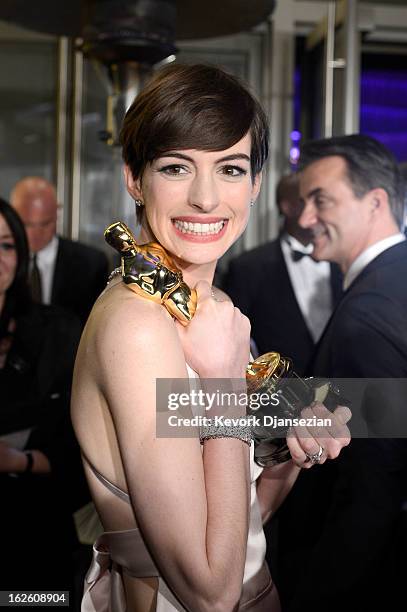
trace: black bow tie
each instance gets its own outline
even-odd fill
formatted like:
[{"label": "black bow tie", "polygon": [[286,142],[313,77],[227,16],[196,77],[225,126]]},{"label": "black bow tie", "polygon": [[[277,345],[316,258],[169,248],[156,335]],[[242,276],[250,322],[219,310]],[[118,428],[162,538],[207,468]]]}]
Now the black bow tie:
[{"label": "black bow tie", "polygon": [[291,252],[291,256],[293,261],[296,262],[300,261],[303,257],[309,257],[311,253],[307,253],[302,251],[292,249]]}]

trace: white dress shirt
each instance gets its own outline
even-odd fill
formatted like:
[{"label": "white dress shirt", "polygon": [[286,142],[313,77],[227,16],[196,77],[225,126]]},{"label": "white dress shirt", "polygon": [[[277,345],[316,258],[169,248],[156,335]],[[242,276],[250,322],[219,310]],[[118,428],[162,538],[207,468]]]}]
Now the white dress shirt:
[{"label": "white dress shirt", "polygon": [[37,265],[41,275],[42,297],[42,302],[45,304],[50,304],[52,295],[52,285],[58,248],[58,237],[54,236],[52,239],[44,248],[37,252]]},{"label": "white dress shirt", "polygon": [[398,233],[377,242],[366,249],[354,260],[344,278],[343,285],[344,290],[347,290],[351,284],[356,278],[370,262],[387,249],[405,240],[405,236],[402,233]]},{"label": "white dress shirt", "polygon": [[305,246],[293,237],[284,233],[280,239],[282,251],[296,299],[314,342],[318,341],[332,312],[333,307],[332,300],[332,293],[330,281],[330,264],[324,261],[318,262],[314,260],[309,256],[305,256],[294,262],[293,251],[299,251],[309,255],[313,252],[313,245]]}]

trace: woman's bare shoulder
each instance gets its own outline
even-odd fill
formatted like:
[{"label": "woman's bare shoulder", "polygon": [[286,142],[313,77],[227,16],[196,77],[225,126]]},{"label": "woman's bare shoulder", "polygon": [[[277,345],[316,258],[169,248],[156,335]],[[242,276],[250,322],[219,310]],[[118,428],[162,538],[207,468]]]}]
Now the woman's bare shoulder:
[{"label": "woman's bare shoulder", "polygon": [[163,378],[186,378],[187,374],[184,353],[175,323],[163,306],[139,296],[123,285],[119,284],[107,291],[93,311],[85,332],[85,341],[80,350],[81,364],[92,371],[94,379],[105,397],[112,413],[126,419],[134,412],[134,406],[138,406],[136,418],[143,414],[148,424],[155,413],[155,400],[156,380]]},{"label": "woman's bare shoulder", "polygon": [[120,326],[118,327],[135,326],[141,329],[145,328],[149,329],[156,325],[162,325],[175,330],[174,324],[170,316],[162,306],[148,299],[138,295],[122,283],[118,283],[103,295],[97,304],[92,314],[92,318],[98,322],[98,330],[102,335],[109,332],[113,327]]},{"label": "woman's bare shoulder", "polygon": [[173,350],[179,353],[181,346],[179,337],[174,322],[168,312],[159,304],[139,296],[123,284],[119,283],[104,294],[99,300],[92,312],[88,325],[88,330],[95,345],[96,350],[102,357],[106,349],[116,347],[119,351],[119,346],[134,351],[142,349],[144,353],[157,346],[169,343]]}]

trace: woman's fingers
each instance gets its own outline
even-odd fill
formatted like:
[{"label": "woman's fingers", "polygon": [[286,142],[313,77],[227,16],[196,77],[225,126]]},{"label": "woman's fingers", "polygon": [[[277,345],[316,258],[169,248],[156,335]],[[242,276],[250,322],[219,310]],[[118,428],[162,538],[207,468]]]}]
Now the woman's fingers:
[{"label": "woman's fingers", "polygon": [[347,406],[343,406],[339,405],[334,411],[333,413],[338,420],[344,425],[351,419],[352,415],[352,414],[350,410]]},{"label": "woman's fingers", "polygon": [[[296,430],[295,432],[293,427],[289,432],[286,439],[289,450],[293,461],[297,466],[302,467],[306,469],[312,467],[313,463],[310,462],[307,456],[303,443],[304,438],[297,435]],[[319,449],[319,445],[316,442],[315,446],[312,444],[312,450],[311,454],[317,453]],[[325,461],[326,457],[321,457],[322,464]]]},{"label": "woman's fingers", "polygon": [[201,305],[207,299],[211,299],[212,297],[212,288],[210,284],[206,281],[201,280],[196,284],[195,289],[197,293],[197,302],[198,308],[201,303]]},{"label": "woman's fingers", "polygon": [[351,438],[350,436],[350,432],[346,424],[350,419],[352,415],[348,407],[344,406],[338,406],[334,412],[330,412],[324,405],[315,403],[312,407],[313,412],[317,418],[322,419],[326,422],[325,430],[322,434],[318,432],[320,436],[326,436],[328,441],[329,450],[331,451],[330,458],[335,458],[343,447],[349,444]]},{"label": "woman's fingers", "polygon": [[345,406],[338,406],[332,414],[323,404],[315,403],[301,411],[301,417],[309,422],[316,421],[316,425],[300,425],[291,429],[287,437],[287,443],[294,462],[301,467],[309,468],[316,463],[322,464],[328,459],[333,459],[337,457],[344,446],[348,445],[350,441],[350,432],[346,425],[351,417],[351,411]]}]

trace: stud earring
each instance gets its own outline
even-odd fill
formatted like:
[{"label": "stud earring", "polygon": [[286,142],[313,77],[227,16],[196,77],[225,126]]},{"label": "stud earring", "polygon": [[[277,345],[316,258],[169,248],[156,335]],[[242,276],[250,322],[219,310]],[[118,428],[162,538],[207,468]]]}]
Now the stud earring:
[{"label": "stud earring", "polygon": [[250,207],[253,207],[255,203],[254,200],[250,200]]},{"label": "stud earring", "polygon": [[139,207],[143,206],[143,203],[141,199],[135,199],[135,204],[138,208]]}]

